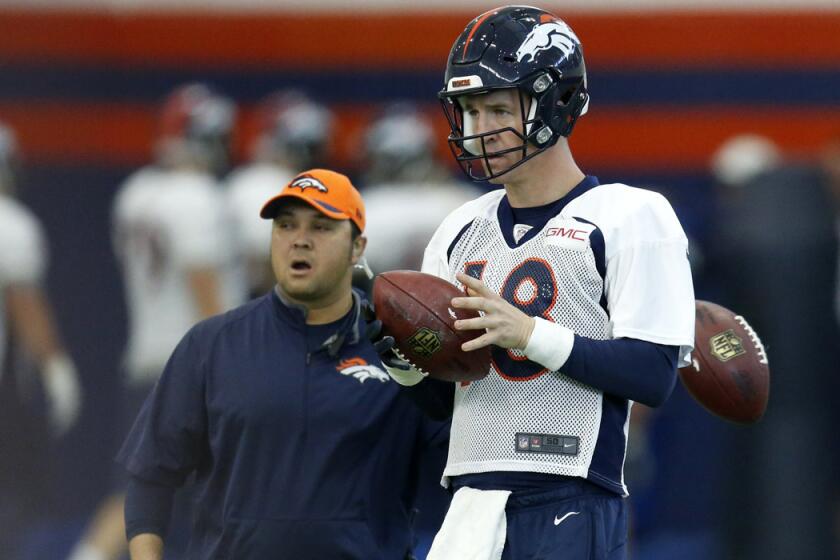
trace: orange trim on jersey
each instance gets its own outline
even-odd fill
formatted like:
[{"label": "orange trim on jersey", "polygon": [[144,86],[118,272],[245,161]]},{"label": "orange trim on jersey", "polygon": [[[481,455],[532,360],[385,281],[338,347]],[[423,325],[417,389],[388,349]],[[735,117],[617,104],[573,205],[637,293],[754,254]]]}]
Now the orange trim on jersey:
[{"label": "orange trim on jersey", "polygon": [[526,377],[511,377],[503,373],[501,369],[495,361],[491,359],[491,364],[499,376],[508,381],[514,382],[518,382],[529,381],[537,378],[549,372],[548,368],[544,368],[536,373],[530,376]]},{"label": "orange trim on jersey", "polygon": [[[476,279],[481,281],[488,261],[486,260],[480,260],[478,261],[469,261],[464,263],[463,273],[469,276],[468,272],[471,267],[476,266],[480,266],[480,273],[478,278]],[[463,291],[467,295],[467,287],[464,285],[462,285]]]},{"label": "orange trim on jersey", "polygon": [[526,361],[529,359],[524,355],[520,356],[514,355],[511,349],[507,349],[507,353],[508,357],[515,361]]},{"label": "orange trim on jersey", "polygon": [[[535,279],[531,277],[525,277],[517,286],[514,290],[513,295],[514,302],[518,305],[528,305],[534,302],[534,300],[538,297],[539,293],[539,287]],[[532,296],[529,300],[525,301],[521,301],[517,295],[517,292],[522,284],[529,281],[534,286],[534,292]]]},{"label": "orange trim on jersey", "polygon": [[[551,282],[554,287],[552,300],[540,316],[549,321],[554,322],[550,315],[550,311],[556,304],[559,291],[553,270],[548,262],[544,259],[533,257],[529,257],[509,272],[501,286],[500,297],[513,274],[527,263],[536,261],[542,263],[546,268],[551,276]],[[491,363],[499,375],[505,379],[516,382],[532,380],[548,372],[547,367],[542,369],[533,375],[525,377],[513,377],[505,374],[500,366],[491,357]],[[535,286],[535,297],[530,301],[534,301],[539,295],[539,285],[536,279],[532,276],[525,276],[513,289],[512,294],[514,301],[509,303],[517,304],[516,291],[522,283],[530,280]],[[510,349],[499,348],[499,350],[504,350],[512,360],[521,362],[529,359],[525,356],[515,356]],[[542,365],[536,362],[532,362],[538,365]]]},{"label": "orange trim on jersey", "polygon": [[[541,316],[545,319],[553,322],[550,316],[550,311],[556,304],[558,294],[557,283],[550,263],[545,259],[534,257],[529,257],[522,262],[510,271],[501,285],[501,291],[499,295],[501,296],[512,275],[526,264],[530,262],[540,262],[545,266],[551,276],[550,280],[555,288],[552,300],[543,312]],[[531,302],[539,295],[539,286],[536,280],[533,276],[526,276],[514,287],[512,293],[514,301],[509,303],[515,304],[519,303],[515,296],[517,288],[525,281],[530,280],[535,284],[535,296]]]}]

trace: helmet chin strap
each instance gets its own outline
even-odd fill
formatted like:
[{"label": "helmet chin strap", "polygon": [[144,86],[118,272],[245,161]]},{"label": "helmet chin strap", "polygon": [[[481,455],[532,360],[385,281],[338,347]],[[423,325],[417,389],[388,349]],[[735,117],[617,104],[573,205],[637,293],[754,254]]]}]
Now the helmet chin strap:
[{"label": "helmet chin strap", "polygon": [[[463,128],[463,136],[472,136],[476,134],[475,129],[474,118],[470,115],[462,110]],[[471,138],[463,142],[463,148],[472,155],[481,155],[482,143],[479,138]]]}]

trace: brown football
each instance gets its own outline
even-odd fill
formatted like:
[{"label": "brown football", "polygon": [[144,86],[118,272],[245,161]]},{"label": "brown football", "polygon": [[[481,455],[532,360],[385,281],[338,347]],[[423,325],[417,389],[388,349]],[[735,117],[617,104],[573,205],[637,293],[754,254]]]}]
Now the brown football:
[{"label": "brown football", "polygon": [[373,285],[373,298],[376,315],[383,325],[383,334],[395,337],[395,347],[403,357],[418,369],[437,379],[454,382],[474,381],[487,376],[490,366],[490,347],[465,353],[461,348],[462,343],[481,335],[484,331],[456,331],[453,325],[455,320],[473,318],[479,315],[474,311],[453,308],[450,304],[451,298],[465,295],[452,284],[436,276],[414,271],[390,271],[377,275]]},{"label": "brown football", "polygon": [[745,319],[726,308],[708,301],[696,300],[695,348],[691,355],[692,365],[679,369],[680,378],[690,394],[709,411],[725,419],[740,423],[752,423],[758,421],[765,412],[769,395],[769,370],[766,352],[758,336]]}]

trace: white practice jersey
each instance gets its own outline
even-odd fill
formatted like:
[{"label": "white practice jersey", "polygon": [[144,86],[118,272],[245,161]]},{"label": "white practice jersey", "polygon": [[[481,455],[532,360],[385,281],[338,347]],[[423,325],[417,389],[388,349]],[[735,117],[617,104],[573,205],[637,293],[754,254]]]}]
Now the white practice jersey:
[{"label": "white practice jersey", "polygon": [[471,184],[454,183],[388,183],[370,186],[364,192],[366,215],[366,236],[368,240],[365,254],[370,265],[375,272],[403,269],[420,270],[425,246],[443,219],[452,211],[480,194]]},{"label": "white practice jersey", "polygon": [[261,218],[259,214],[262,207],[270,198],[278,194],[294,176],[291,171],[276,165],[265,163],[255,163],[236,170],[228,177],[226,192],[227,201],[234,223],[234,235],[237,253],[242,260],[269,259],[272,222]]},{"label": "white practice jersey", "polygon": [[129,177],[116,196],[113,213],[114,245],[123,273],[129,318],[128,343],[124,358],[129,384],[141,384],[155,381],[178,342],[191,326],[201,319],[188,279],[190,270],[213,268],[218,272],[222,302],[224,308],[230,308],[244,301],[245,289],[233,265],[233,252],[230,239],[231,225],[220,188],[215,180],[207,174],[189,171],[170,171],[147,166]]},{"label": "white practice jersey", "polygon": [[0,194],[0,376],[2,376],[6,357],[8,334],[8,327],[5,306],[5,291],[8,286],[18,284],[29,285],[41,283],[44,275],[47,258],[45,238],[40,224],[33,214],[24,206],[9,196]]},{"label": "white practice jersey", "polygon": [[[461,271],[481,279],[490,288],[528,314],[556,322],[582,336],[600,340],[626,337],[679,347],[680,365],[687,365],[694,340],[694,295],[687,254],[687,239],[669,203],[660,194],[619,184],[596,185],[594,179],[588,188],[578,189],[541,230],[525,237],[513,233],[515,226],[505,192],[499,189],[459,208],[442,223],[425,251],[423,270],[457,284],[455,273]],[[448,459],[444,477],[480,472],[523,471],[582,477],[626,495],[623,472],[631,402],[600,391],[526,359],[521,351],[493,347],[490,374],[482,380],[457,385]]]}]

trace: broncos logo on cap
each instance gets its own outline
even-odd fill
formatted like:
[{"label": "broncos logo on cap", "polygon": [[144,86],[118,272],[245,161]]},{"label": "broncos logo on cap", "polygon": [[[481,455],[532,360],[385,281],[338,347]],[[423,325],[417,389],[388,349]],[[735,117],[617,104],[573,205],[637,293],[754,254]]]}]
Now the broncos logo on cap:
[{"label": "broncos logo on cap", "polygon": [[554,20],[534,27],[526,37],[516,53],[516,57],[519,62],[526,62],[534,59],[538,53],[553,48],[561,49],[564,58],[568,57],[573,53],[576,46],[581,43],[569,26],[562,21]]},{"label": "broncos logo on cap", "polygon": [[336,368],[342,375],[355,377],[361,384],[367,380],[372,378],[384,383],[389,381],[390,377],[380,368],[374,365],[369,364],[363,359],[358,357],[343,360],[338,364]]},{"label": "broncos logo on cap", "polygon": [[307,188],[312,188],[324,193],[328,192],[328,188],[318,179],[309,175],[303,175],[293,180],[288,187],[293,188],[300,188],[303,193]]}]

